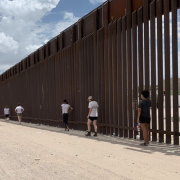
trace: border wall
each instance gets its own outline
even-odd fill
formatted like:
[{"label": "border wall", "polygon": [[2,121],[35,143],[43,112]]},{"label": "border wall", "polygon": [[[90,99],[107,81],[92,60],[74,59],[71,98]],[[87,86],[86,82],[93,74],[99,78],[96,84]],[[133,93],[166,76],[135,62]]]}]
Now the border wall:
[{"label": "border wall", "polygon": [[[63,127],[62,117],[60,109],[63,99],[67,99],[70,104],[74,109],[70,115],[69,123],[70,128],[81,130],[86,130],[88,107],[87,96],[92,95],[99,104],[99,110],[98,129],[99,133],[108,134],[128,138],[136,138],[137,133],[136,129],[138,97],[139,93],[145,88],[151,90],[151,96],[152,106],[151,110],[152,122],[151,126],[152,140],[154,141],[179,144],[179,119],[178,94],[178,57],[177,10],[180,4],[180,0],[109,0],[64,31],[31,54],[9,69],[0,76],[0,86],[1,102],[0,100],[1,117],[3,117],[3,110],[5,105],[8,105],[11,110],[11,119],[17,120],[14,110],[19,101],[25,109],[23,116],[23,121]],[[170,11],[172,14],[172,68],[170,64],[170,19],[169,21]],[[171,90],[170,89],[170,71],[172,71],[173,79],[173,104],[170,103]],[[163,106],[164,97],[163,92],[163,70],[165,73],[165,109]],[[164,47],[165,59],[163,61],[163,49]],[[158,96],[156,95],[158,85]],[[164,35],[163,28],[162,24],[164,24]],[[164,22],[161,21],[164,16]]]}]

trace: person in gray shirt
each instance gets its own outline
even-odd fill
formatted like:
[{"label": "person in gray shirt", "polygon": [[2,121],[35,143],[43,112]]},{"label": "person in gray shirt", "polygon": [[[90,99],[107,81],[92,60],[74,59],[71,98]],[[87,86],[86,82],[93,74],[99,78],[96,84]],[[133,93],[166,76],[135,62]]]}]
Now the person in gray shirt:
[{"label": "person in gray shirt", "polygon": [[151,120],[150,116],[150,112],[151,102],[149,99],[149,91],[144,90],[141,94],[141,99],[143,100],[140,100],[138,110],[138,116],[137,123],[140,123],[140,126],[143,132],[144,143],[140,144],[142,145],[147,146],[149,142],[149,134],[150,118]]}]

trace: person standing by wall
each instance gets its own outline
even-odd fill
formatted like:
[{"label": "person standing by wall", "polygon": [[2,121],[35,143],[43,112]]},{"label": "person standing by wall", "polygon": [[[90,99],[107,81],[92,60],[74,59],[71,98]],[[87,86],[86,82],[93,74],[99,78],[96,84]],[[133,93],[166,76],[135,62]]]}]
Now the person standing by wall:
[{"label": "person standing by wall", "polygon": [[6,121],[9,120],[10,109],[9,109],[7,105],[6,105],[4,109],[4,113]]},{"label": "person standing by wall", "polygon": [[84,135],[89,136],[91,136],[91,123],[93,122],[95,132],[94,136],[97,136],[97,126],[98,112],[98,108],[99,106],[97,102],[95,101],[93,101],[93,97],[91,96],[88,97],[89,104],[88,109],[89,107],[89,112],[87,117],[88,121],[87,123],[88,129],[88,133]]},{"label": "person standing by wall", "polygon": [[15,109],[16,114],[17,113],[19,124],[21,124],[22,118],[22,113],[24,112],[24,108],[22,106],[21,107],[19,103]]},{"label": "person standing by wall", "polygon": [[73,109],[68,103],[66,99],[65,99],[62,105],[61,106],[62,113],[63,117],[63,121],[65,125],[65,131],[68,130],[69,132],[68,121],[69,114]]},{"label": "person standing by wall", "polygon": [[141,94],[141,99],[143,100],[140,100],[138,110],[138,116],[137,123],[140,123],[140,126],[143,132],[144,143],[143,143],[140,145],[147,146],[149,142],[149,136],[150,120],[150,113],[151,101],[149,99],[149,91],[144,90]]}]

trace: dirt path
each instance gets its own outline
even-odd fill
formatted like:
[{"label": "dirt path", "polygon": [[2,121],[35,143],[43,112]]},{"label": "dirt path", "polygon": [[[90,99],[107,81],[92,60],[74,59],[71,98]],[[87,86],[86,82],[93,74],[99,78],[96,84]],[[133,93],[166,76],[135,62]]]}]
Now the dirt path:
[{"label": "dirt path", "polygon": [[17,123],[11,121],[7,123],[2,120],[0,122],[0,180],[62,180],[83,180],[87,179],[98,180],[129,180],[127,179],[139,180],[143,179],[150,180],[154,179],[159,180],[177,180],[180,176],[180,146],[173,146],[161,144],[151,143],[149,147],[143,147],[139,146],[139,141],[121,139],[121,138],[106,137],[101,135],[96,138],[84,138],[84,132],[76,131],[65,132],[61,129],[55,127],[41,126],[25,123],[22,125],[17,125]]}]

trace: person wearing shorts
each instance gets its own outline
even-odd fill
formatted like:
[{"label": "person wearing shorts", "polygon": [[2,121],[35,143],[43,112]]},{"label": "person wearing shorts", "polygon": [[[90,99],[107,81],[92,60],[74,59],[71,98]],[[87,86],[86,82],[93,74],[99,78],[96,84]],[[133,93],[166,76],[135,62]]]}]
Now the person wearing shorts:
[{"label": "person wearing shorts", "polygon": [[87,134],[84,135],[89,136],[91,136],[91,123],[93,123],[95,132],[94,135],[95,136],[97,136],[97,126],[98,112],[98,108],[99,106],[97,102],[95,101],[93,101],[93,97],[91,96],[88,97],[89,104],[88,109],[89,107],[89,112],[87,117],[88,121],[87,124],[88,130]]},{"label": "person wearing shorts", "polygon": [[140,145],[147,146],[149,143],[149,133],[150,121],[151,117],[150,119],[150,113],[151,101],[149,99],[149,91],[144,90],[141,94],[141,99],[143,100],[140,100],[138,110],[138,116],[137,123],[140,123],[140,126],[143,132],[144,143],[143,143]]},{"label": "person wearing shorts", "polygon": [[73,109],[68,103],[66,99],[65,99],[62,105],[61,106],[62,113],[63,119],[63,121],[65,125],[65,131],[68,130],[69,132],[68,121],[69,114]]},{"label": "person wearing shorts", "polygon": [[9,119],[10,110],[7,105],[6,105],[4,109],[4,113],[6,121],[10,120]]},{"label": "person wearing shorts", "polygon": [[22,113],[24,112],[24,108],[22,106],[21,107],[19,103],[15,109],[16,114],[17,113],[19,124],[21,124],[22,118]]}]

